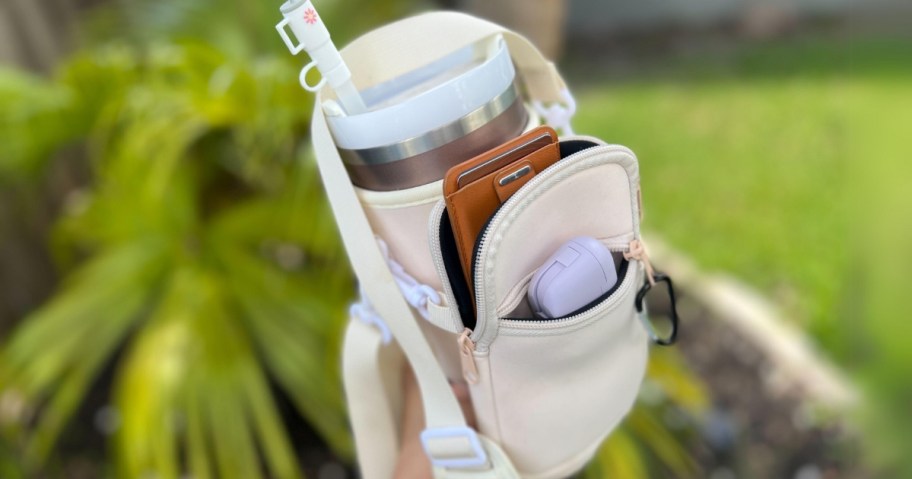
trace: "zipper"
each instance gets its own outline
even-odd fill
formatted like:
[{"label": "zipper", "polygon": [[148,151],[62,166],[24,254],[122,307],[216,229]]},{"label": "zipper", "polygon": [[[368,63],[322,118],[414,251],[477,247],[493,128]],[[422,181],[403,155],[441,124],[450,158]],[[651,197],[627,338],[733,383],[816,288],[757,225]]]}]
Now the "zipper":
[{"label": "zipper", "polygon": [[441,199],[432,210],[429,225],[430,250],[433,263],[442,283],[444,296],[451,311],[455,308],[460,325],[464,324],[464,319],[459,316],[459,307],[448,274],[443,256],[441,243],[440,230],[445,208],[445,201]]},{"label": "zipper", "polygon": [[[565,328],[568,323],[577,323],[576,327],[583,327],[601,316],[603,312],[612,309],[622,298],[626,297],[627,292],[638,276],[636,270],[627,269],[621,284],[606,300],[594,307],[575,315],[563,318],[537,321],[531,320],[522,320],[500,319],[501,325],[515,330],[538,331],[560,328]],[[457,340],[463,377],[467,383],[473,385],[478,383],[480,379],[475,359],[476,343],[471,337],[473,333],[471,329],[465,328]],[[580,321],[584,316],[589,316],[588,320]]]},{"label": "zipper", "polygon": [[477,384],[479,380],[478,372],[474,357],[475,345],[471,338],[472,330],[466,327],[458,338],[463,377],[470,384]]},{"label": "zipper", "polygon": [[[583,161],[588,157],[613,153],[625,153],[635,159],[635,155],[629,148],[619,145],[595,145],[572,154],[549,167],[542,173],[537,175],[524,185],[505,202],[500,207],[483,230],[478,240],[478,246],[475,256],[473,266],[475,299],[476,303],[476,322],[474,331],[470,332],[474,346],[480,351],[487,351],[488,344],[496,330],[490,326],[485,315],[486,309],[484,289],[484,267],[489,245],[488,240],[490,231],[498,229],[499,225],[504,221],[504,211],[512,211],[515,205],[527,196],[523,192],[533,190],[539,185],[566,169],[575,167],[579,161]],[[634,229],[634,239],[639,239],[639,233]],[[559,324],[565,320],[551,321]],[[603,306],[613,301],[608,300]],[[633,189],[637,185],[630,185]]]},{"label": "zipper", "polygon": [[[496,315],[501,319],[516,309],[525,297],[527,296],[528,286],[534,276],[535,270],[527,275],[512,289],[507,294],[501,304],[496,310]],[[609,240],[599,240],[609,251],[616,253],[626,253],[630,250],[629,243],[615,243]]]},{"label": "zipper", "polygon": [[[515,330],[537,331],[563,328],[569,323],[579,323],[576,325],[581,327],[600,317],[602,312],[612,309],[621,300],[636,281],[637,273],[635,264],[632,260],[628,269],[619,287],[604,301],[593,307],[574,315],[557,319],[537,320],[515,319],[499,319],[500,324]],[[590,320],[584,321],[579,321],[588,315]]]},{"label": "zipper", "polygon": [[509,292],[501,303],[496,312],[497,316],[502,317],[508,314],[517,308],[523,299],[527,294],[529,284],[535,273],[534,271],[527,275]]}]

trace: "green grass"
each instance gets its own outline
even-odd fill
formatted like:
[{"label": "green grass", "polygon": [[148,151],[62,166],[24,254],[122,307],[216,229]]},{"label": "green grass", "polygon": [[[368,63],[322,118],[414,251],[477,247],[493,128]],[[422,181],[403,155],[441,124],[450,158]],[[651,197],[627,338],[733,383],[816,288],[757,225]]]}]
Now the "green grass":
[{"label": "green grass", "polygon": [[[912,68],[903,68],[897,60],[900,45],[892,42],[830,43],[815,41],[794,45],[753,48],[721,63],[698,59],[679,61],[661,76],[585,89],[578,96],[581,106],[575,121],[576,131],[630,146],[639,155],[646,214],[645,229],[661,234],[677,248],[693,256],[703,268],[732,273],[768,294],[796,321],[806,322],[814,336],[838,355],[848,354],[834,314],[839,309],[855,264],[851,253],[852,202],[858,200],[852,181],[855,162],[880,158],[898,152],[906,138],[884,143],[870,133],[871,125],[889,118],[912,126],[912,111],[898,102],[912,98]],[[858,152],[872,156],[859,159]],[[857,67],[855,58],[865,59]]]},{"label": "green grass", "polygon": [[853,374],[865,389],[866,428],[874,440],[875,460],[895,477],[912,475],[912,461],[899,445],[912,442],[912,390],[907,377],[912,368],[912,338],[906,336],[906,278],[912,238],[912,199],[907,185],[912,175],[912,40],[821,40],[817,39],[735,49],[724,58],[679,58],[655,72],[630,76],[576,91],[580,106],[575,122],[576,131],[630,146],[639,156],[646,215],[644,227],[695,259],[703,269],[735,275],[765,293],[833,359]]}]

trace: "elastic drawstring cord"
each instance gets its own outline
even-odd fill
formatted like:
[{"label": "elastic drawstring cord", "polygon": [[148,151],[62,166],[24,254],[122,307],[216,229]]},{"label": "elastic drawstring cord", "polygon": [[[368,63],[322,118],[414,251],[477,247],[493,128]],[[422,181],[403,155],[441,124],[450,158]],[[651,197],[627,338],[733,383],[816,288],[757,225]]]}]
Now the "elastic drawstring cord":
[{"label": "elastic drawstring cord", "polygon": [[558,102],[546,107],[538,100],[532,100],[532,105],[535,110],[545,121],[550,126],[566,135],[574,135],[571,125],[571,121],[576,112],[577,104],[567,88],[561,90],[561,95],[566,103],[566,107]]},{"label": "elastic drawstring cord", "polygon": [[636,259],[643,263],[645,267],[648,281],[651,287],[655,285],[655,273],[650,261],[644,244],[641,240],[636,239],[629,242],[629,251],[622,254],[626,260]]},{"label": "elastic drawstring cord", "polygon": [[376,326],[380,331],[383,344],[389,344],[393,337],[391,330],[374,309],[364,293],[363,288],[359,288],[360,300],[352,304],[349,309],[349,315],[357,317],[363,322],[367,324]]},{"label": "elastic drawstring cord", "polygon": [[[408,303],[417,310],[424,319],[429,319],[428,303],[440,305],[443,300],[434,288],[419,282],[405,271],[403,266],[390,257],[388,245],[381,238],[377,237],[377,242],[397,285]],[[363,321],[369,324],[375,324],[383,331],[384,343],[388,342],[387,333],[391,339],[388,327],[377,314],[361,289],[361,299],[350,307],[350,313],[358,317]]]},{"label": "elastic drawstring cord", "polygon": [[430,286],[420,283],[413,277],[407,273],[403,267],[390,256],[388,246],[383,240],[378,237],[377,241],[380,248],[393,276],[405,298],[422,316],[425,320],[429,318],[428,303],[440,305],[442,300],[438,293]]}]

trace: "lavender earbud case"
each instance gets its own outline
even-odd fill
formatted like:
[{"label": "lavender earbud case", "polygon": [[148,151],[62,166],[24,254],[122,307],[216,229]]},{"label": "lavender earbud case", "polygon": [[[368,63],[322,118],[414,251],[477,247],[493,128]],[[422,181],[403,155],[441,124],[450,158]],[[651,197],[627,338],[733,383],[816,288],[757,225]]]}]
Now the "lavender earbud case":
[{"label": "lavender earbud case", "polygon": [[584,307],[609,291],[617,283],[617,273],[612,255],[608,248],[593,237],[576,237],[561,246],[534,274],[529,286],[528,293],[529,302],[536,317],[543,319],[558,318],[568,315]]}]

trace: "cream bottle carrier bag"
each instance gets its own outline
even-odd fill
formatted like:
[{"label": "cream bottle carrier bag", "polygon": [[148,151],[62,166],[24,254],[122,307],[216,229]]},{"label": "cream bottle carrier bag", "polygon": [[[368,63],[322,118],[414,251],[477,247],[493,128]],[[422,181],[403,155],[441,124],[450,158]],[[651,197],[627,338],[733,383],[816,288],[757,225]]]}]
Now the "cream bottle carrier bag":
[{"label": "cream bottle carrier bag", "polygon": [[[587,137],[561,137],[561,159],[527,183],[493,215],[476,250],[476,319],[462,301],[463,315],[450,278],[459,267],[445,237],[448,225],[440,182],[392,192],[370,192],[352,186],[319,105],[332,93],[324,87],[318,95],[312,123],[312,138],[321,175],[351,263],[359,280],[363,300],[353,306],[344,344],[344,380],[360,469],[364,478],[391,478],[399,450],[402,360],[409,361],[419,384],[427,423],[421,439],[437,478],[562,478],[581,469],[633,405],[645,371],[650,338],[658,342],[646,320],[643,297],[653,277],[640,236],[641,207],[637,159],[629,149]],[[381,83],[495,34],[505,38],[528,103],[537,105],[552,125],[569,130],[568,92],[556,69],[524,38],[497,25],[460,13],[435,12],[404,19],[367,33],[341,50],[359,90]],[[612,250],[621,265],[616,288],[579,314],[555,320],[509,319],[524,307],[526,289],[535,269],[565,241],[579,235],[594,236]],[[470,429],[448,382],[468,381],[479,430]],[[532,114],[529,128],[539,120]]]}]

